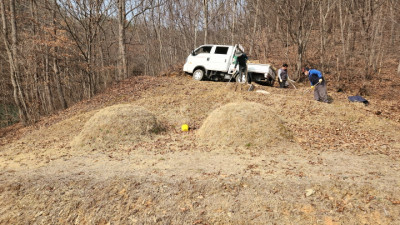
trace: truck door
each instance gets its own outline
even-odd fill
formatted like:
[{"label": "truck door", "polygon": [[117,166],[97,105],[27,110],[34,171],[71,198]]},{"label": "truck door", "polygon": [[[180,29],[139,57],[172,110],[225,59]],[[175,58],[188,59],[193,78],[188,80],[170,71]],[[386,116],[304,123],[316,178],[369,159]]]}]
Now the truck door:
[{"label": "truck door", "polygon": [[207,69],[209,70],[227,72],[230,64],[231,64],[231,59],[230,59],[232,48],[233,47],[225,46],[215,46],[215,47],[211,53],[208,65],[209,65]]},{"label": "truck door", "polygon": [[206,46],[202,46],[195,50],[194,51],[191,55],[189,59],[190,63],[193,64],[193,67],[199,66],[203,66],[207,68],[208,70],[207,66],[209,62],[211,55],[211,51],[213,47],[212,45],[204,45]]}]

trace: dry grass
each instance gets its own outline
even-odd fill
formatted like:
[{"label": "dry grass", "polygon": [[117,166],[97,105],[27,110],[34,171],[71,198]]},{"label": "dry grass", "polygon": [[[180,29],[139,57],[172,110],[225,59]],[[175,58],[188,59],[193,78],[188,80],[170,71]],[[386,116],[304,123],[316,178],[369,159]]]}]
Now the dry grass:
[{"label": "dry grass", "polygon": [[273,147],[283,145],[294,138],[291,133],[284,125],[277,115],[264,105],[252,102],[236,102],[234,103],[230,103],[215,110],[209,115],[197,133],[200,143],[216,146],[221,146],[248,147],[254,146]]},{"label": "dry grass", "polygon": [[[368,98],[371,103],[368,107],[348,102],[346,94],[328,91],[334,100],[332,104],[323,104],[312,100],[312,93],[304,94],[305,88],[298,84],[298,90],[259,86],[255,87],[271,94],[248,92],[247,88],[221,82],[194,81],[189,77],[170,76],[153,78],[135,77],[101,95],[73,107],[69,111],[50,121],[46,120],[35,130],[24,133],[24,137],[7,140],[0,149],[0,224],[265,224],[267,220],[272,224],[400,224],[399,216],[400,144],[400,128],[397,118],[386,117],[376,99]],[[155,136],[151,124],[168,124],[168,130]],[[75,138],[82,138],[82,147],[71,149],[70,142]],[[180,132],[181,123],[189,123],[190,132]],[[305,195],[312,188],[313,195]],[[130,130],[128,135],[119,132]]]},{"label": "dry grass", "polygon": [[139,141],[152,139],[151,138],[156,134],[160,133],[163,129],[161,125],[153,114],[144,108],[143,107],[127,104],[120,104],[102,109],[94,115],[87,121],[79,135],[71,142],[71,146],[77,148],[92,149],[96,149],[100,148],[104,149],[119,148],[122,146],[131,145]]}]

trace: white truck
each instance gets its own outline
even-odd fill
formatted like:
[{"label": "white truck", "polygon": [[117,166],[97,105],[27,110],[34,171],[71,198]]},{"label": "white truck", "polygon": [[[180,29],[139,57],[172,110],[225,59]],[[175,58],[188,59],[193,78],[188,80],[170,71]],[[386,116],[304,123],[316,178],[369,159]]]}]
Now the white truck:
[{"label": "white truck", "polygon": [[[200,81],[205,79],[218,81],[219,80],[231,80],[233,79],[237,82],[246,82],[245,77],[239,77],[234,74],[234,55],[238,52],[243,52],[242,48],[237,45],[233,46],[229,45],[213,45],[209,44],[207,45],[203,45],[193,50],[187,58],[182,71],[193,75],[193,79]],[[248,73],[251,77],[252,81],[259,82],[272,86],[274,83],[276,76],[276,71],[268,64],[261,64],[247,63]]]}]

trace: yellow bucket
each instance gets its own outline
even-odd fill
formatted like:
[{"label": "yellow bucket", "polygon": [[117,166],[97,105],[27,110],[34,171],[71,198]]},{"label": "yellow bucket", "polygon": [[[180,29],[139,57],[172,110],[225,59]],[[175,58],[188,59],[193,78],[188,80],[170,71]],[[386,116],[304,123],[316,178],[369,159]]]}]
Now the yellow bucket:
[{"label": "yellow bucket", "polygon": [[184,124],[181,126],[181,130],[185,132],[187,132],[189,130],[189,126],[186,124]]}]

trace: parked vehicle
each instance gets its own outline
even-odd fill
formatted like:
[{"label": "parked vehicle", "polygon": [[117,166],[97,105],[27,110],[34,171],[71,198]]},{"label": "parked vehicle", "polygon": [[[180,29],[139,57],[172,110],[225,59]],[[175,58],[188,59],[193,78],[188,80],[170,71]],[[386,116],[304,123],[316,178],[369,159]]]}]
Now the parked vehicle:
[{"label": "parked vehicle", "polygon": [[[234,69],[234,58],[235,52],[243,52],[237,45],[233,46],[227,45],[202,45],[191,52],[191,53],[187,58],[182,71],[193,75],[193,79],[200,81],[205,79],[218,81],[219,80],[236,80],[236,82],[244,82],[246,81],[244,77],[240,77],[233,73]],[[248,72],[252,77],[253,81],[258,82],[262,82],[267,85],[273,85],[276,77],[276,71],[268,64],[260,64],[248,63]]]}]

